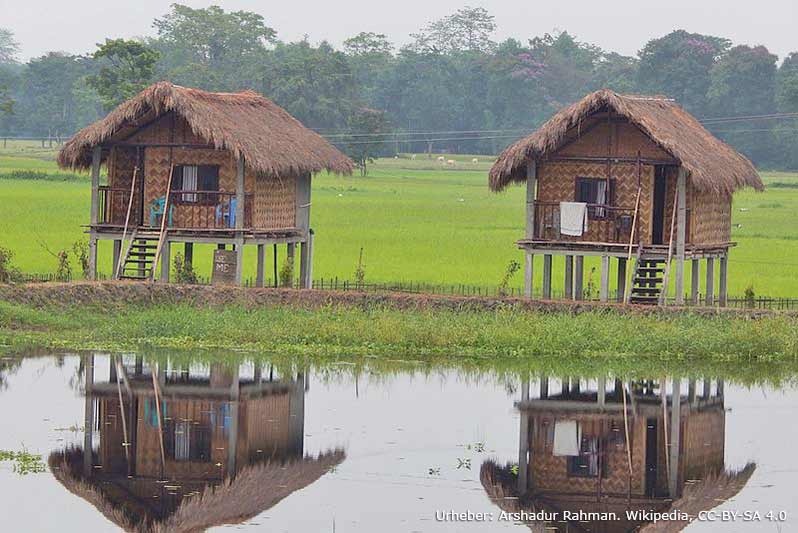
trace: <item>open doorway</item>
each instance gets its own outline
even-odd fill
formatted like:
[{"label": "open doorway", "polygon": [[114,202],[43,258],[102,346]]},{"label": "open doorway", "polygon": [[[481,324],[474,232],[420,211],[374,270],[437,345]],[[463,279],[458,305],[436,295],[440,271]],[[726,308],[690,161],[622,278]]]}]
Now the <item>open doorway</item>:
[{"label": "open doorway", "polygon": [[662,166],[655,166],[654,190],[652,212],[652,244],[657,245],[663,244],[664,222],[665,207],[667,183],[666,178],[666,167]]}]

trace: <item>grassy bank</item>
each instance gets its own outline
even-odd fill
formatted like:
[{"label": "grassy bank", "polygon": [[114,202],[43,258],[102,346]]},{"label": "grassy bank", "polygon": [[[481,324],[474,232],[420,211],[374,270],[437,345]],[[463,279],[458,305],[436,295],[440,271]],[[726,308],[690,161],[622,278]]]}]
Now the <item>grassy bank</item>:
[{"label": "grassy bank", "polygon": [[512,307],[478,310],[420,309],[397,309],[377,305],[359,306],[330,305],[314,309],[286,305],[253,307],[236,304],[203,307],[185,304],[117,304],[112,310],[95,304],[35,307],[0,300],[0,343],[18,349],[29,347],[120,350],[159,347],[249,350],[295,356],[336,357],[343,356],[414,357],[427,358],[442,355],[465,358],[600,357],[648,357],[668,359],[709,359],[727,361],[795,361],[798,357],[798,318],[776,315],[752,320],[732,316],[664,315],[623,314],[596,310],[575,315],[567,312],[531,312]]}]

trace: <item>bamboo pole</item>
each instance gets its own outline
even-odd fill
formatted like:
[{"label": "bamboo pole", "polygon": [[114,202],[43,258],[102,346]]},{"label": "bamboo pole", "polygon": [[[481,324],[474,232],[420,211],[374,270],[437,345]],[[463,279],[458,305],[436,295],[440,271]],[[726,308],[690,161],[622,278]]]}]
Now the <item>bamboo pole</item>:
[{"label": "bamboo pole", "polygon": [[631,483],[633,472],[631,453],[629,435],[629,429],[627,407],[627,399],[626,386],[625,383],[622,387],[623,408],[624,418],[625,442],[626,446],[628,466],[629,473],[628,478],[628,497],[631,498]]},{"label": "bamboo pole", "polygon": [[670,468],[669,448],[668,441],[668,433],[667,410],[667,399],[666,394],[667,382],[667,378],[663,378],[660,386],[661,390],[661,399],[663,415],[663,426],[664,444],[666,468],[666,480],[669,484]]},{"label": "bamboo pole", "polygon": [[160,233],[155,255],[150,274],[150,280],[154,280],[155,272],[161,253],[165,236],[169,211],[169,201],[171,193],[171,189],[174,167],[172,164],[170,168],[169,176],[164,204],[164,209],[162,217]]},{"label": "bamboo pole", "polygon": [[123,446],[128,467],[130,469],[129,445],[130,445],[129,441],[123,400],[121,388],[120,374],[122,371],[121,365],[117,359],[115,362],[117,370],[117,388],[120,414],[122,422],[124,442],[123,441]]},{"label": "bamboo pole", "polygon": [[[126,215],[125,223],[121,242],[124,244],[127,234],[134,196],[137,175],[139,167],[136,166],[133,173],[130,193]],[[121,267],[127,256],[132,245],[133,240],[131,237],[131,245],[127,247],[127,249],[124,254],[120,254],[115,270],[114,279],[118,279],[120,274]]]},{"label": "bamboo pole", "polygon": [[162,475],[165,468],[165,453],[163,437],[163,423],[161,415],[160,401],[159,388],[157,380],[157,371],[155,365],[151,365],[151,372],[153,384],[156,408],[158,426],[160,450],[162,470]]}]

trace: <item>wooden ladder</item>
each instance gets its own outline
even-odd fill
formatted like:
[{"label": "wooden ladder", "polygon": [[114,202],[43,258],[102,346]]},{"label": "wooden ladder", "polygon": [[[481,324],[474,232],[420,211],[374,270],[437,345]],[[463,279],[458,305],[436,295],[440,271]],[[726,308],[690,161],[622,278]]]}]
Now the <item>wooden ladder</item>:
[{"label": "wooden ladder", "polygon": [[636,304],[655,305],[659,304],[663,293],[667,258],[661,252],[650,250],[640,245],[638,250],[638,254],[632,281],[632,285],[630,298],[630,302]]},{"label": "wooden ladder", "polygon": [[151,279],[153,273],[155,269],[155,262],[156,250],[159,237],[158,232],[133,230],[130,243],[126,251],[119,270],[118,279],[144,280]]}]

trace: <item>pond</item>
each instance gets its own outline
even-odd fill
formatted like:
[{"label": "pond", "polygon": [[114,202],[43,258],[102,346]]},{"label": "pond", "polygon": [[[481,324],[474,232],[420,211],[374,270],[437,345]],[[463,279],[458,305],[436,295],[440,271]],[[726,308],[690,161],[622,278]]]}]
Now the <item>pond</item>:
[{"label": "pond", "polygon": [[792,378],[744,385],[720,375],[619,377],[610,372],[578,376],[480,371],[453,368],[373,367],[343,362],[305,367],[233,358],[236,363],[218,363],[209,358],[143,356],[135,354],[83,353],[0,359],[0,451],[0,504],[4,531],[186,531],[235,526],[253,531],[363,532],[526,531],[679,531],[694,517],[688,531],[798,531],[798,471],[793,450],[798,439],[798,390]]}]

